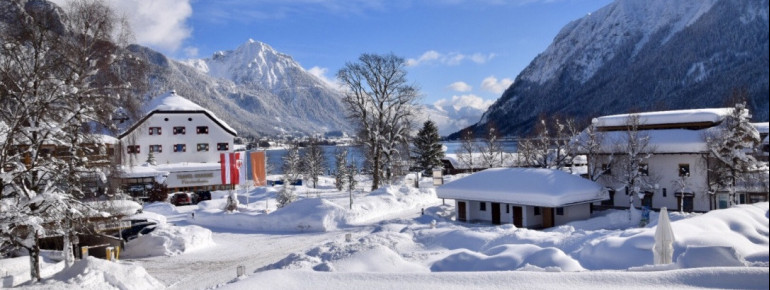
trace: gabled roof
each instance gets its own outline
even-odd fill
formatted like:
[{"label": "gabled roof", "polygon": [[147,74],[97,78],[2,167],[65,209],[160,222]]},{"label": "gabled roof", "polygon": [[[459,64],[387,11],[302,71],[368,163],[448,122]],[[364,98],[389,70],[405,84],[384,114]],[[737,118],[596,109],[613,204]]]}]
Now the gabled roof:
[{"label": "gabled roof", "polygon": [[609,199],[608,194],[599,184],[575,175],[564,172],[560,170],[527,168],[494,168],[482,171],[448,183],[438,188],[437,193],[439,198],[485,201],[545,207],[560,207],[569,205],[599,201]]},{"label": "gabled roof", "polygon": [[625,130],[628,118],[633,115],[639,116],[640,125],[640,129],[676,128],[689,128],[700,129],[710,127],[719,123],[728,115],[732,112],[733,108],[709,108],[705,109],[699,109],[679,110],[648,112],[626,114],[622,114],[598,117],[593,120],[594,125],[601,130],[615,130],[613,129]]},{"label": "gabled roof", "polygon": [[164,95],[157,97],[150,102],[149,109],[144,117],[134,124],[127,130],[119,135],[120,140],[121,139],[129,134],[137,128],[154,114],[158,113],[177,114],[183,114],[200,113],[205,115],[208,117],[224,130],[236,137],[237,133],[233,128],[217,117],[211,112],[189,100],[176,94],[177,93],[173,90]]}]

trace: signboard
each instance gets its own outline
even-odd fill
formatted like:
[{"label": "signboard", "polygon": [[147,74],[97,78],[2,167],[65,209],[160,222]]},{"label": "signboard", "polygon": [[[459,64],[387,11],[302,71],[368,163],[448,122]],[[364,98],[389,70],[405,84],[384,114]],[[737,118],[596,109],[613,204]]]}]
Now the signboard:
[{"label": "signboard", "polygon": [[218,170],[202,170],[198,171],[192,171],[170,172],[165,184],[170,188],[187,187],[198,186],[217,185],[221,184],[220,171]]},{"label": "signboard", "polygon": [[433,178],[433,184],[434,186],[443,185],[443,169],[441,168],[434,168],[432,172]]}]

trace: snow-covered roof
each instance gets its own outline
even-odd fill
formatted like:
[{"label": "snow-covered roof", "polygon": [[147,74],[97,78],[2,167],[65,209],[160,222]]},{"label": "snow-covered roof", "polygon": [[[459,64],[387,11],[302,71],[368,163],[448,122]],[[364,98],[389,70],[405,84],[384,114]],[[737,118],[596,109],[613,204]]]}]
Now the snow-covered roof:
[{"label": "snow-covered roof", "polygon": [[161,183],[165,182],[165,177],[169,176],[169,172],[167,171],[160,170],[151,165],[143,164],[144,165],[132,166],[125,166],[121,168],[121,178],[133,178],[152,177],[156,179],[156,182]]},{"label": "snow-covered roof", "polygon": [[[467,163],[460,160],[459,154],[451,153],[446,153],[444,158],[441,160],[446,160],[456,169],[470,169]],[[517,153],[512,153],[502,152],[502,167],[508,167],[515,166],[517,161]],[[484,168],[484,158],[483,153],[476,152],[471,154],[474,168]]]},{"label": "snow-covered roof", "polygon": [[437,189],[437,197],[442,198],[487,201],[534,206],[549,207],[554,207],[605,200],[609,198],[607,193],[601,185],[586,179],[559,170],[526,168],[495,168],[482,171],[448,183]]},{"label": "snow-covered roof", "polygon": [[236,131],[226,123],[210,111],[191,101],[183,97],[176,94],[176,91],[173,90],[152,100],[149,105],[145,116],[127,130],[119,135],[119,138],[122,138],[134,130],[149,117],[156,113],[181,112],[198,113],[202,113],[209,117],[226,131],[235,136],[238,135]]},{"label": "snow-covered roof", "polygon": [[706,109],[700,109],[678,110],[666,111],[648,112],[629,114],[622,114],[598,117],[592,121],[598,127],[607,127],[626,126],[628,117],[632,115],[638,115],[640,118],[640,123],[644,125],[678,124],[687,123],[719,123],[728,115],[732,112],[733,108],[710,108]]},{"label": "snow-covered roof", "polygon": [[[698,130],[678,129],[642,130],[639,131],[639,137],[648,136],[649,138],[648,145],[653,153],[700,153],[707,152],[707,145],[704,137],[711,128]],[[618,146],[627,142],[628,135],[626,131],[611,131],[607,132],[600,132],[603,136],[600,153],[618,153],[624,150]],[[580,139],[589,138],[585,130],[576,138]]]},{"label": "snow-covered roof", "polygon": [[752,123],[752,124],[757,130],[760,134],[768,134],[770,130],[770,122],[759,122],[755,123]]},{"label": "snow-covered roof", "polygon": [[191,101],[183,97],[176,94],[176,91],[173,90],[163,95],[158,97],[157,97],[152,100],[149,105],[149,110],[146,111],[146,115],[154,111],[207,111],[207,110]]}]

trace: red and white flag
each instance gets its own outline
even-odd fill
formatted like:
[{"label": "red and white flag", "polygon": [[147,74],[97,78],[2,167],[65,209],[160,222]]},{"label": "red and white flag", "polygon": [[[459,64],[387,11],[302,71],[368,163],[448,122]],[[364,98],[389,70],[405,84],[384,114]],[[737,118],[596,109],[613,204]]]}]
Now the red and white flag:
[{"label": "red and white flag", "polygon": [[240,153],[220,153],[221,174],[222,184],[239,184],[239,173],[242,161],[240,159]]}]

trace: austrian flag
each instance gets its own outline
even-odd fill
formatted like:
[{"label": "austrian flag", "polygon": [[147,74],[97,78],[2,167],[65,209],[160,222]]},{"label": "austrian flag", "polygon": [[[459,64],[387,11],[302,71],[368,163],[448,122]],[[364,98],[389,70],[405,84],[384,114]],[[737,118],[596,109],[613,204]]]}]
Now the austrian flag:
[{"label": "austrian flag", "polygon": [[240,153],[220,153],[221,174],[222,184],[239,184],[239,170],[241,166]]}]

